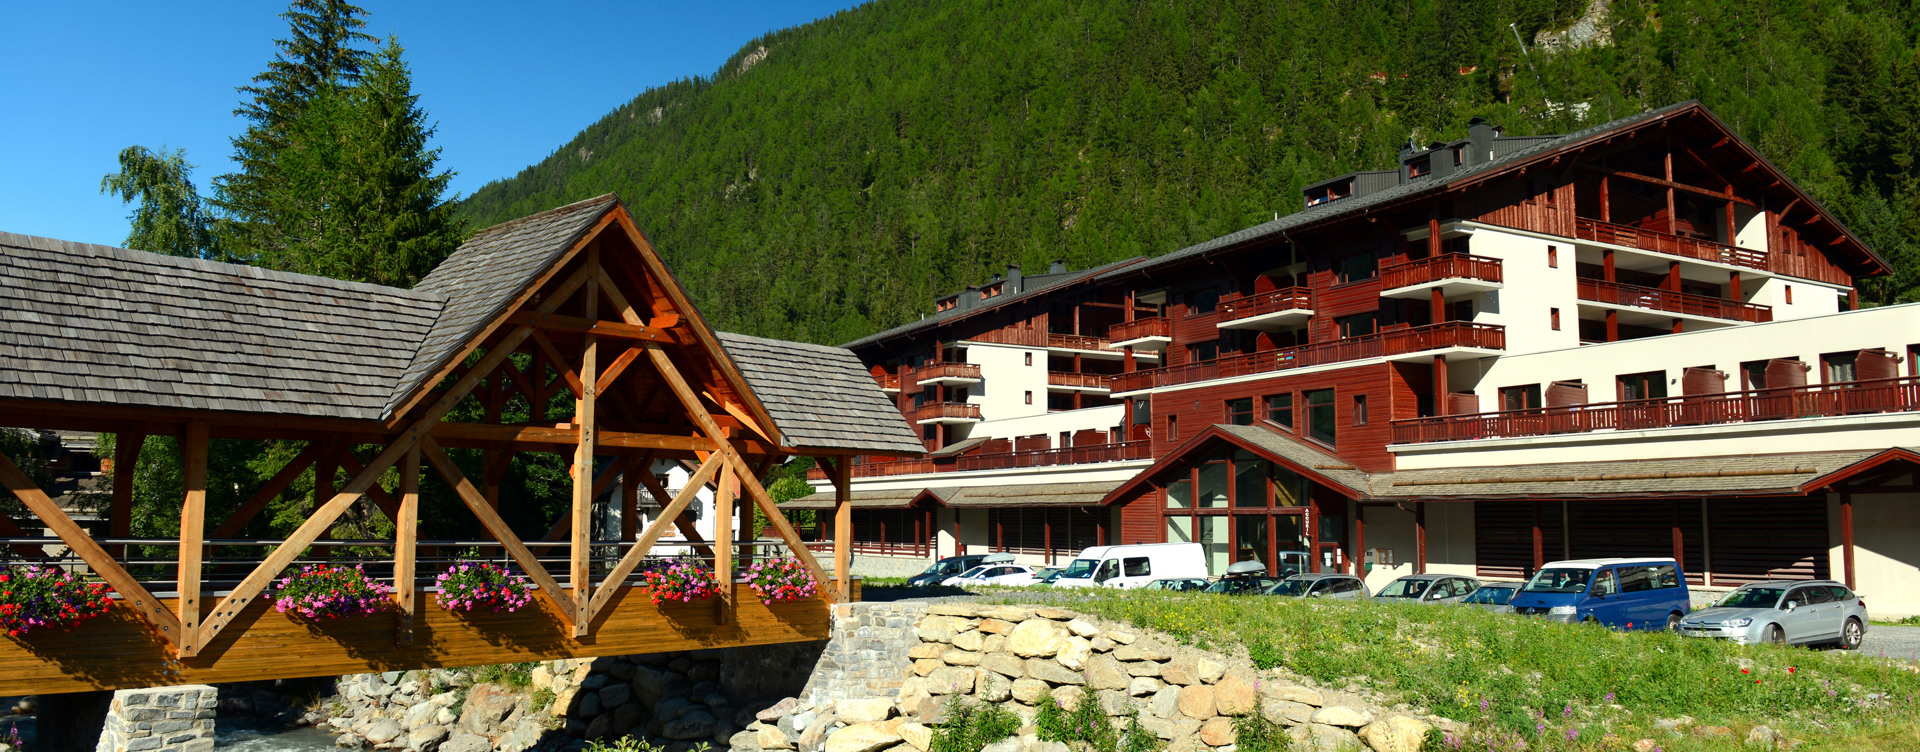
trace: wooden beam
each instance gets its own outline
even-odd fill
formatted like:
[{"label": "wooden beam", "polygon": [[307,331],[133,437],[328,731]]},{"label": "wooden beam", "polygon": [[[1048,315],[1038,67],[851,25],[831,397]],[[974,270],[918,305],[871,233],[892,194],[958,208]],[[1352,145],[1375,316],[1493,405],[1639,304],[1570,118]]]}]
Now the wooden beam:
[{"label": "wooden beam", "polygon": [[[454,439],[575,446],[579,444],[581,433],[577,428],[534,425],[495,425],[464,423],[441,423],[431,431],[436,439]],[[599,431],[596,437],[596,444],[605,447],[686,451],[711,451],[713,443],[709,438],[698,436],[678,436],[612,431]]]},{"label": "wooden beam", "polygon": [[664,533],[671,520],[677,517],[697,495],[699,489],[726,464],[717,452],[702,463],[678,494],[671,499],[663,509],[661,515],[652,520],[646,529],[611,570],[592,595],[588,609],[591,618],[600,613],[632,572]]},{"label": "wooden beam", "polygon": [[[397,522],[401,513],[399,502],[381,486],[376,483],[367,489],[367,495],[384,514],[391,520]],[[365,469],[364,464],[350,451],[342,451],[340,455],[340,464],[350,475],[357,474]]]},{"label": "wooden beam", "polygon": [[316,462],[322,450],[322,444],[311,441],[305,448],[270,478],[252,497],[215,528],[210,536],[214,538],[232,538],[254,517],[283,492],[300,475]]},{"label": "wooden beam", "polygon": [[702,391],[702,394],[740,422],[743,426],[752,431],[770,444],[777,444],[771,433],[760,426],[750,417],[744,409],[731,401],[727,401],[716,398],[711,393]]},{"label": "wooden beam", "polygon": [[418,442],[419,450],[428,463],[453,487],[457,494],[483,525],[555,606],[562,620],[570,627],[574,609],[570,599],[544,567],[489,505],[473,485],[431,437],[422,436]]},{"label": "wooden beam", "polygon": [[734,605],[726,594],[734,578],[734,558],[739,537],[735,527],[735,506],[738,481],[733,471],[723,471],[718,476],[714,508],[714,532],[715,536],[714,557],[714,572],[716,581],[720,583],[722,595],[716,604],[720,612],[716,618],[721,624],[728,621],[727,614]]},{"label": "wooden beam", "polygon": [[181,443],[183,466],[183,500],[181,510],[177,570],[177,606],[181,627],[177,654],[181,659],[197,656],[201,645],[197,640],[202,605],[201,600],[202,562],[205,551],[204,547],[209,428],[207,421],[192,421],[187,424]]},{"label": "wooden beam", "polygon": [[[584,383],[580,376],[568,365],[570,359],[565,357],[557,348],[553,342],[542,333],[535,330],[532,336],[535,343],[546,356],[549,364],[556,370],[576,399],[580,398],[584,393]],[[535,419],[544,415],[543,407],[546,400],[544,393],[541,400],[542,405],[536,406]]]},{"label": "wooden beam", "polygon": [[394,592],[396,607],[396,644],[402,647],[410,646],[413,642],[417,584],[416,563],[421,452],[417,446],[405,453],[400,464],[400,500],[395,532],[395,559]]},{"label": "wooden beam", "polygon": [[835,575],[837,600],[844,603],[851,595],[851,581],[850,576],[852,527],[850,495],[852,462],[848,459],[835,464],[832,480],[835,491],[834,522],[835,527],[834,546]]},{"label": "wooden beam", "polygon": [[[666,519],[664,511],[671,503],[674,495],[668,493],[646,466],[642,466],[638,480],[653,496],[663,511],[660,519]],[[701,543],[705,540],[699,533],[696,525],[679,515],[674,515],[671,520],[683,537],[693,543]],[[692,548],[698,555],[711,558],[715,555],[711,546],[697,545]]]},{"label": "wooden beam", "polygon": [[532,334],[532,329],[521,327],[505,337],[498,348],[489,352],[468,374],[442,393],[402,432],[337,494],[317,510],[220,602],[209,620],[203,624],[200,644],[207,645],[298,556],[300,552],[315,540],[390,467],[417,443],[427,439],[431,428],[478,385],[482,378],[508,356],[517,345]]},{"label": "wooden beam", "polygon": [[[113,485],[109,516],[109,536],[117,538],[131,538],[132,496],[139,455],[146,435],[138,432],[123,432],[116,435]],[[124,545],[113,548],[118,556],[124,556],[126,549]]]},{"label": "wooden beam", "polygon": [[628,542],[635,540],[638,534],[638,495],[640,488],[640,475],[646,474],[650,475],[650,467],[653,460],[653,453],[649,453],[637,458],[625,458],[620,475],[621,521],[620,540]]},{"label": "wooden beam", "polygon": [[[575,405],[575,423],[579,432],[572,476],[572,520],[570,580],[574,610],[572,621],[574,638],[582,638],[588,635],[591,614],[588,607],[592,592],[590,581],[591,516],[594,493],[593,472],[597,431],[598,337],[589,332],[583,336],[579,376],[584,388]],[[583,311],[588,319],[598,319],[599,285],[596,275],[586,282]],[[597,269],[599,264],[598,241],[588,246],[587,265]]]},{"label": "wooden beam", "polygon": [[634,347],[626,350],[616,357],[598,377],[595,382],[596,392],[602,394],[607,393],[610,387],[641,354],[643,349]]},{"label": "wooden beam", "polygon": [[1739,197],[1729,197],[1723,192],[1636,173],[1617,168],[1582,163],[1581,169],[1672,189],[1692,193],[1717,200],[1730,201],[1748,206],[1757,206],[1755,202]]},{"label": "wooden beam", "polygon": [[540,330],[592,336],[601,336],[633,341],[678,344],[677,340],[668,332],[648,326],[600,320],[590,316],[585,318],[556,314],[523,312],[514,314],[507,319],[512,323],[531,326]]},{"label": "wooden beam", "polygon": [[162,638],[177,646],[182,643],[179,620],[102,548],[40,489],[4,453],[0,453],[0,485],[8,489],[98,575],[121,596],[122,602],[157,630]]}]

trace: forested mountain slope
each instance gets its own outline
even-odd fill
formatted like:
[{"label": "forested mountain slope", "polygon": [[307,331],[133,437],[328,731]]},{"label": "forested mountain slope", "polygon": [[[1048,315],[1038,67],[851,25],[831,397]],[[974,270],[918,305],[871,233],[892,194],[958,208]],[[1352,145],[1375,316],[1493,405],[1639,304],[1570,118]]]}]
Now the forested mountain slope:
[{"label": "forested mountain slope", "polygon": [[1867,299],[1886,303],[1910,295],[1920,215],[1913,165],[1920,98],[1911,3],[1790,0],[1485,0],[1365,2],[1357,0],[880,0],[750,42],[714,75],[645,91],[521,174],[479,189],[462,207],[472,226],[482,226],[607,191],[618,191],[716,326],[760,335],[836,343],[929,313],[932,296],[983,280],[1011,261],[1033,268],[1063,258],[1076,268],[1135,255],[1155,255],[1297,210],[1301,184],[1343,172],[1391,165],[1401,143],[1460,137],[1469,116],[1485,115],[1515,134],[1558,132],[1697,97],[1836,211],[1904,273],[1867,291]]}]

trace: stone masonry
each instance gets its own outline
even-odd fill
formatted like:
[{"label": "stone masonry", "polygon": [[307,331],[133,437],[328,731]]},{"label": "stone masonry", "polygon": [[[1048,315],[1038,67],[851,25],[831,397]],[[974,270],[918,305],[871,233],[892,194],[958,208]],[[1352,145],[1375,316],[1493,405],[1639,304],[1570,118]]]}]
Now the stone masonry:
[{"label": "stone masonry", "polygon": [[216,688],[204,684],[115,691],[96,752],[210,752],[214,749],[215,717],[218,695]]},{"label": "stone masonry", "polygon": [[896,696],[903,682],[909,677],[912,662],[907,653],[920,643],[912,625],[926,613],[927,604],[922,603],[861,602],[835,608],[832,635],[799,698],[819,705],[836,700]]}]

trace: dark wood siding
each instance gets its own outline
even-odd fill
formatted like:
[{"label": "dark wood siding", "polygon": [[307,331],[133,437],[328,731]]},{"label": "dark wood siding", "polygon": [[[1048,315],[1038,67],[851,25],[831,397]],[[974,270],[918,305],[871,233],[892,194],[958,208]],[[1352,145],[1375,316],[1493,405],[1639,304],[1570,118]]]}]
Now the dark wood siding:
[{"label": "dark wood siding", "polygon": [[1476,559],[1476,574],[1481,577],[1516,579],[1530,576],[1534,571],[1533,529],[1537,512],[1543,540],[1543,554],[1546,561],[1559,560],[1564,550],[1562,542],[1563,535],[1562,504],[1558,501],[1521,501],[1482,501],[1473,503]]},{"label": "dark wood siding", "polygon": [[1713,586],[1734,586],[1761,579],[1823,579],[1829,577],[1827,509],[1824,497],[1812,497],[1710,501],[1707,510],[1707,526],[1711,539],[1710,554]]}]

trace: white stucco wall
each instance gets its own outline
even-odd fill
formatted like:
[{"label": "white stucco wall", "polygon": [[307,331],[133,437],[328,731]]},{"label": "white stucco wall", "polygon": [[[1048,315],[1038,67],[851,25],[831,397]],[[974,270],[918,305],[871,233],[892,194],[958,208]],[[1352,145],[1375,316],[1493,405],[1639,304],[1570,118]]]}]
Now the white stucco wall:
[{"label": "white stucco wall", "polygon": [[[1920,613],[1920,495],[1912,492],[1882,493],[1856,493],[1852,495],[1855,550],[1855,589],[1866,603],[1870,617],[1877,619],[1899,619]],[[1844,580],[1844,554],[1838,494],[1828,494],[1829,570],[1833,579]],[[1914,479],[1910,477],[1888,481],[1892,484],[1909,485]]]},{"label": "white stucco wall", "polygon": [[[1576,347],[1579,343],[1574,250],[1570,242],[1508,232],[1482,225],[1473,230],[1470,243],[1471,254],[1502,259],[1503,289],[1480,294],[1475,302],[1475,322],[1505,326],[1506,352],[1519,354]],[[1551,310],[1560,308],[1561,329],[1555,332],[1551,325]],[[1548,266],[1548,246],[1557,246],[1557,266]]]},{"label": "white stucco wall", "polygon": [[[967,386],[969,393],[968,402],[980,405],[984,422],[1047,414],[1047,353],[1044,349],[991,343],[970,342],[966,348],[966,361],[980,366],[982,383]],[[980,425],[975,425],[968,436],[1001,435],[984,432]],[[1025,396],[1032,393],[1032,404],[1027,404]],[[1032,365],[1026,365],[1030,357]]]},{"label": "white stucco wall", "polygon": [[1124,404],[1113,404],[1077,410],[1046,412],[1043,405],[1040,413],[1003,420],[998,419],[986,420],[974,426],[970,436],[1004,438],[1042,434],[1055,438],[1054,448],[1059,448],[1057,437],[1060,432],[1075,432],[1088,429],[1110,431],[1124,421]]}]

